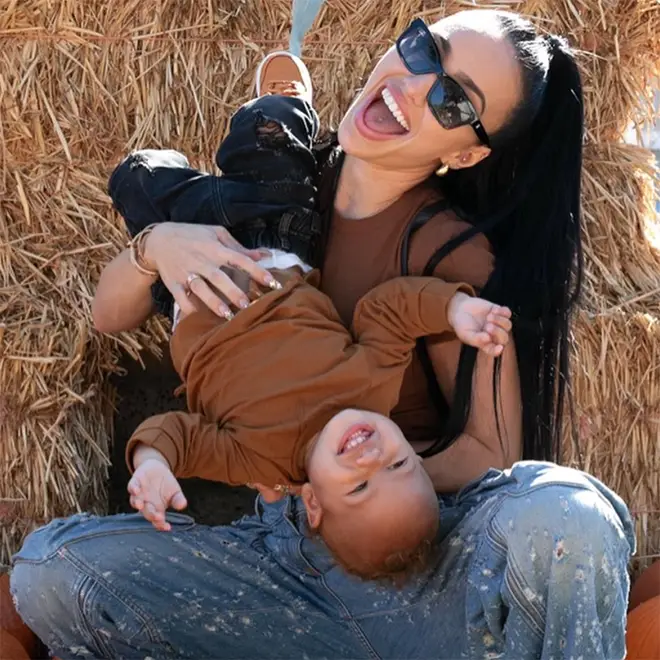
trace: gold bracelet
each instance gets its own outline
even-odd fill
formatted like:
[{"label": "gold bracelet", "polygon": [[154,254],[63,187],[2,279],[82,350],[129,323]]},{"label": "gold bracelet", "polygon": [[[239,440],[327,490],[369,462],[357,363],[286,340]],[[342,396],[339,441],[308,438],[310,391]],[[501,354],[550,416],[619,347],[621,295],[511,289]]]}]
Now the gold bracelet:
[{"label": "gold bracelet", "polygon": [[151,224],[141,231],[130,241],[128,245],[130,253],[130,260],[132,265],[142,274],[146,276],[153,277],[159,276],[159,272],[147,268],[143,265],[144,261],[144,250],[145,242],[148,236],[157,225],[155,224]]}]

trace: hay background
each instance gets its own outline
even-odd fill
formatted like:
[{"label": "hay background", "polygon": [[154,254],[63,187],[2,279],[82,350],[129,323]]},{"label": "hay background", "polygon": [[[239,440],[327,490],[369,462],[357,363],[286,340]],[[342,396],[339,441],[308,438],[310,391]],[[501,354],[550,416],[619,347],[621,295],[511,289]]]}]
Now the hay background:
[{"label": "hay background", "polygon": [[[155,0],[0,0],[0,383],[0,564],[5,563],[25,533],[37,522],[78,510],[105,509],[113,394],[106,379],[124,349],[137,356],[141,349],[156,350],[164,328],[156,321],[145,330],[113,339],[99,336],[90,327],[90,301],[100,270],[125,240],[104,192],[108,174],[124,153],[138,147],[173,147],[184,151],[196,165],[209,169],[232,110],[249,98],[256,65],[264,53],[288,44],[290,0],[208,0],[204,3]],[[384,0],[329,0],[303,50],[316,86],[316,103],[325,126],[336,124],[382,48],[417,14],[432,19],[466,6],[506,6],[533,16],[545,28],[566,35],[582,52],[588,127],[584,179],[587,291],[575,330],[578,353],[575,382],[577,437],[567,439],[566,462],[587,468],[619,491],[638,514],[641,564],[660,552],[660,379],[658,369],[660,298],[660,232],[653,209],[653,164],[649,152],[617,143],[631,119],[642,120],[651,109],[639,103],[657,70],[660,53],[660,10],[656,0],[539,0],[475,3]]]}]

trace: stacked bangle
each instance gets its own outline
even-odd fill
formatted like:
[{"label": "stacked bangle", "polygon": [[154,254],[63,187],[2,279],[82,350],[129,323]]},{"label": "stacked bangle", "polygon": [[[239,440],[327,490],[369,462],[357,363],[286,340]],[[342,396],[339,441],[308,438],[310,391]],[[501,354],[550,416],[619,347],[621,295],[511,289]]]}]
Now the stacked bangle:
[{"label": "stacked bangle", "polygon": [[146,240],[149,235],[153,230],[157,224],[151,224],[141,231],[129,242],[128,246],[130,253],[130,260],[132,265],[143,275],[151,277],[156,277],[159,275],[158,271],[151,270],[144,265],[145,261],[144,252]]}]

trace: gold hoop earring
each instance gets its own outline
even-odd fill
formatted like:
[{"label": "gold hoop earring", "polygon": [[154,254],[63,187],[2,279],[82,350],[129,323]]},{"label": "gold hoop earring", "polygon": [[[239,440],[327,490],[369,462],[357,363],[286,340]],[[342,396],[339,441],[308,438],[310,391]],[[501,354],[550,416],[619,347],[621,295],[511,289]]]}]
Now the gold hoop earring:
[{"label": "gold hoop earring", "polygon": [[449,167],[446,163],[439,168],[435,171],[435,175],[439,177],[443,177],[447,174],[449,170]]}]

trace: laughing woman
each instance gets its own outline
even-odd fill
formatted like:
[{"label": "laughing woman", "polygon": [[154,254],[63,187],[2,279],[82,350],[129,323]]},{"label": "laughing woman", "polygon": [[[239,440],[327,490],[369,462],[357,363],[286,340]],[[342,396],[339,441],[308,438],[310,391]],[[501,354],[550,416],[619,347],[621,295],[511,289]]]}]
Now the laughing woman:
[{"label": "laughing woman", "polygon": [[[575,61],[561,39],[539,35],[527,21],[511,13],[477,10],[456,14],[429,27],[417,20],[382,57],[341,123],[336,145],[318,151],[320,227],[314,228],[323,287],[347,323],[359,298],[379,283],[401,274],[432,274],[450,281],[468,281],[488,298],[515,310],[514,341],[497,362],[452,342],[425,340],[408,372],[394,417],[421,456],[439,494],[441,522],[438,560],[403,588],[359,581],[334,564],[322,543],[309,535],[300,501],[293,496],[258,507],[258,513],[228,527],[208,528],[180,514],[170,514],[171,533],[158,533],[141,516],[77,517],[54,522],[30,536],[16,558],[12,584],[20,614],[58,657],[371,658],[623,658],[628,559],[635,543],[629,514],[619,498],[589,475],[541,462],[558,456],[568,359],[569,316],[580,284],[580,177],[583,125],[581,85]],[[237,242],[249,243],[241,233],[204,225],[218,219],[222,178],[200,175],[176,152],[141,152],[128,158],[114,175],[110,194],[131,228],[160,223],[144,237],[141,269],[124,252],[105,270],[94,305],[95,324],[101,331],[114,332],[139,326],[155,309],[190,308],[187,282],[198,300],[220,314],[227,311],[215,290],[240,307],[243,295],[219,269],[227,265],[240,266],[258,280],[267,276]],[[279,84],[309,85],[299,65],[283,62]]]}]

